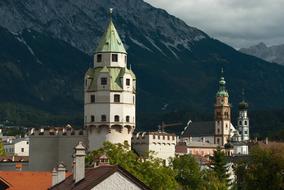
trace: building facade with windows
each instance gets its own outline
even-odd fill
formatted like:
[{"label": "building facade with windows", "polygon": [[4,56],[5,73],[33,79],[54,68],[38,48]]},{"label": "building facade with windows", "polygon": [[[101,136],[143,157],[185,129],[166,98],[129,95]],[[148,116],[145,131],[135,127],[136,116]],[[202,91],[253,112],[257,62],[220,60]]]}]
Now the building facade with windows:
[{"label": "building facade with windows", "polygon": [[175,156],[175,148],[177,141],[176,135],[164,132],[139,132],[133,136],[132,139],[132,147],[140,156],[145,157],[149,156],[149,153],[154,153],[151,156],[162,159],[164,162],[164,164],[168,166],[170,161],[170,158],[174,158]]},{"label": "building facade with windows", "polygon": [[9,140],[4,143],[5,154],[6,153],[8,155],[25,156],[29,156],[29,138],[20,138],[13,140]]},{"label": "building facade with windows", "polygon": [[127,143],[131,146],[131,139],[135,126],[136,121],[135,108],[136,78],[132,70],[127,67],[127,53],[114,25],[111,18],[106,30],[99,43],[94,56],[94,63],[92,68],[89,68],[85,75],[84,96],[84,124],[88,132],[89,151],[90,151],[100,148],[105,140],[113,143]]}]

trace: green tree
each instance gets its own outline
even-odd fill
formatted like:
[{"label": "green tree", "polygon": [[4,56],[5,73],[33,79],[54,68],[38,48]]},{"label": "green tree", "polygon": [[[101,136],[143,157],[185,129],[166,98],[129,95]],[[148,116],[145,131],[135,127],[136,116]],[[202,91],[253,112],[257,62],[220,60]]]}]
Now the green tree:
[{"label": "green tree", "polygon": [[228,171],[228,163],[226,159],[225,154],[221,149],[219,146],[215,152],[214,150],[214,154],[211,158],[210,156],[211,164],[211,169],[213,170],[220,181],[225,183],[228,188],[231,185],[230,182]]},{"label": "green tree", "polygon": [[179,157],[176,157],[172,162],[173,169],[176,171],[176,178],[177,182],[181,184],[184,190],[194,190],[199,188],[202,183],[202,175],[199,164],[193,156],[189,155],[183,155]]},{"label": "green tree", "polygon": [[127,170],[132,174],[142,181],[147,185],[153,189],[158,190],[162,190],[166,189],[169,190],[174,189],[178,189],[179,186],[175,179],[175,172],[170,168],[164,167],[161,160],[155,159],[150,155],[147,159],[140,158],[137,154],[130,150],[129,145],[125,144],[126,145],[118,144],[115,145],[108,142],[105,142],[102,148],[96,150],[89,154],[86,158],[86,163],[90,165],[94,162],[94,158],[95,158],[103,154],[107,155],[110,161],[110,164],[117,164]]},{"label": "green tree", "polygon": [[237,179],[238,189],[243,190],[252,190],[256,189],[261,190],[271,189],[276,190],[284,190],[284,145],[280,143],[276,143],[275,145],[262,147],[258,146],[253,147],[250,153],[249,159],[247,161],[239,163],[236,168]]},{"label": "green tree", "polygon": [[226,190],[228,189],[226,183],[225,183],[219,179],[219,178],[214,171],[210,170],[206,169],[208,170],[203,170],[202,183],[199,187],[198,190]]},{"label": "green tree", "polygon": [[2,139],[0,139],[0,156],[5,156],[5,150],[3,144]]}]

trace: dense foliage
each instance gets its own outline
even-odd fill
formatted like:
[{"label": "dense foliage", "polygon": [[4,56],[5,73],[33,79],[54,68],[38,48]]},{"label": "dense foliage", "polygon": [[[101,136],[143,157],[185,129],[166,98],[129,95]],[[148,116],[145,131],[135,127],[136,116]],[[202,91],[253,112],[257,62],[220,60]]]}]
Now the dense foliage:
[{"label": "dense foliage", "polygon": [[92,165],[97,157],[103,154],[106,154],[110,160],[110,164],[118,164],[127,170],[150,187],[155,190],[174,190],[178,189],[185,190],[226,190],[226,184],[220,180],[214,171],[206,169],[202,170],[201,169],[196,159],[190,155],[184,155],[173,159],[170,167],[164,167],[162,160],[153,158],[152,153],[149,153],[147,157],[140,157],[132,151],[129,150],[129,146],[120,144],[114,145],[110,143],[106,142],[102,148],[98,150],[94,151],[87,156],[86,162],[89,166]]},{"label": "dense foliage", "polygon": [[238,190],[242,190],[268,190],[266,189],[280,190],[284,189],[284,145],[279,143],[272,143],[272,145],[260,146],[256,146],[252,149],[248,159],[243,161],[239,162],[236,168]]}]

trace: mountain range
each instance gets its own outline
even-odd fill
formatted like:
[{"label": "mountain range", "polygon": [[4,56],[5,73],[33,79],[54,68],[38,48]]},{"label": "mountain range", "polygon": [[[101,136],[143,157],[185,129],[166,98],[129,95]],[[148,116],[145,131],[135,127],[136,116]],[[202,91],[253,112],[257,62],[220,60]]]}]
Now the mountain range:
[{"label": "mountain range", "polygon": [[258,44],[247,48],[241,48],[239,51],[246,54],[250,55],[255,56],[262,59],[267,61],[270,62],[278,63],[279,64],[284,65],[284,44],[280,45],[269,46],[269,47],[265,44],[261,42],[261,43]]},{"label": "mountain range", "polygon": [[244,87],[246,94],[246,98],[250,105],[250,110],[270,110],[284,108],[284,67],[278,64],[270,63],[256,57],[244,54],[225,44],[211,37],[199,29],[189,26],[184,22],[163,10],[153,7],[141,0],[47,0],[1,0],[0,6],[0,116],[2,121],[9,120],[18,123],[29,125],[56,125],[70,122],[82,126],[83,110],[83,76],[88,67],[92,66],[92,57],[98,41],[108,22],[108,9],[113,6],[113,20],[128,52],[128,61],[137,76],[137,95],[138,127],[145,129],[150,127],[153,116],[157,120],[161,114],[180,113],[186,110],[193,114],[200,113],[209,118],[213,118],[213,108],[221,67],[224,67],[227,85],[235,116],[237,105],[241,98],[241,92]]}]

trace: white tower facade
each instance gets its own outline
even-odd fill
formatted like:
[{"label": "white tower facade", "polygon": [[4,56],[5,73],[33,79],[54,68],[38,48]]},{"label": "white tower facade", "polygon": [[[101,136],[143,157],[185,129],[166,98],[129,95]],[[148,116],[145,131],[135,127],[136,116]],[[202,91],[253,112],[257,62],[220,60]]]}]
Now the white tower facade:
[{"label": "white tower facade", "polygon": [[241,140],[244,141],[248,141],[250,139],[249,134],[249,125],[248,108],[248,103],[244,101],[244,98],[239,104],[239,116],[237,121],[238,123],[238,130],[241,136]]},{"label": "white tower facade", "polygon": [[91,151],[100,148],[105,140],[115,144],[118,143],[127,143],[131,146],[131,140],[132,134],[135,128],[136,113],[135,112],[136,77],[132,70],[127,68],[127,53],[113,23],[111,17],[109,23],[105,32],[101,39],[94,55],[94,64],[92,68],[89,68],[85,75],[84,96],[84,124],[88,131],[89,150]]}]

